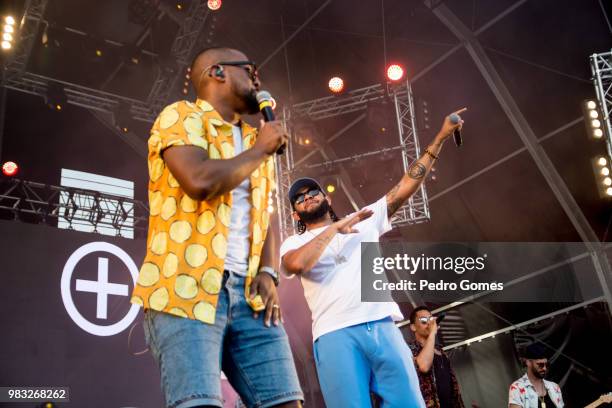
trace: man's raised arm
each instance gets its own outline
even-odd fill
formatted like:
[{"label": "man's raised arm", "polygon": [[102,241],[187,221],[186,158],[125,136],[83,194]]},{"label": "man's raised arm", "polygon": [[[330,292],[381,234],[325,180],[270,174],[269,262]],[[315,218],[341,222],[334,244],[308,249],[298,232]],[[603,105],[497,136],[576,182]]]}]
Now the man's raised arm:
[{"label": "man's raised arm", "polygon": [[[461,128],[463,121],[455,124],[450,121],[449,115],[445,119],[442,127],[430,145],[425,149],[424,153],[419,159],[412,163],[407,172],[402,178],[399,183],[390,190],[386,195],[387,201],[387,209],[388,217],[391,217],[418,189],[431,169],[441,150],[443,144],[450,135],[452,135],[455,129]],[[453,113],[458,115],[467,110],[467,107]]]}]

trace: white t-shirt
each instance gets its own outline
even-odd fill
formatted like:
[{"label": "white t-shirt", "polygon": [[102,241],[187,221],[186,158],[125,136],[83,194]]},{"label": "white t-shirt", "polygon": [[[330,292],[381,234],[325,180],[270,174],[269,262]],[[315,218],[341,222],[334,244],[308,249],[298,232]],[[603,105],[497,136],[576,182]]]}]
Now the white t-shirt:
[{"label": "white t-shirt", "polygon": [[[346,327],[391,316],[395,320],[402,320],[403,316],[397,304],[393,302],[361,302],[361,242],[379,242],[379,237],[392,228],[388,219],[386,197],[382,197],[377,202],[366,207],[373,211],[373,216],[355,225],[359,233],[349,234],[336,234],[324,251],[316,265],[311,270],[300,275],[305,297],[312,313],[313,341],[325,334]],[[287,252],[301,247],[322,232],[327,226],[307,231],[300,235],[294,235],[286,239],[281,246],[280,253],[281,259]],[[345,257],[347,261],[336,265],[335,261],[336,255]],[[286,272],[281,265],[281,271],[288,277],[294,277]]]},{"label": "white t-shirt", "polygon": [[[233,271],[242,276],[246,276],[250,241],[249,222],[250,224],[250,181],[247,177],[242,183],[231,192],[232,196],[231,216],[230,221],[229,231],[227,239],[227,249],[224,268]],[[239,154],[243,151],[241,128],[237,126],[232,126],[235,156]]]}]

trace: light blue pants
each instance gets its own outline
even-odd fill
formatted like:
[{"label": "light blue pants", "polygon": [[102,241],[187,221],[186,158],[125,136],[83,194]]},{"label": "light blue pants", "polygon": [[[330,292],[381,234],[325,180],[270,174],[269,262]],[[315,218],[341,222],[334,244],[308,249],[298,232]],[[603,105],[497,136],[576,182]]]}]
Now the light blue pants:
[{"label": "light blue pants", "polygon": [[381,408],[424,408],[425,404],[419,386],[419,382],[414,365],[412,353],[391,318],[379,320],[355,325],[331,332],[319,337],[314,344],[314,356],[321,389],[328,408],[342,408],[346,407],[365,408],[371,407],[370,392],[376,393],[382,400]]}]

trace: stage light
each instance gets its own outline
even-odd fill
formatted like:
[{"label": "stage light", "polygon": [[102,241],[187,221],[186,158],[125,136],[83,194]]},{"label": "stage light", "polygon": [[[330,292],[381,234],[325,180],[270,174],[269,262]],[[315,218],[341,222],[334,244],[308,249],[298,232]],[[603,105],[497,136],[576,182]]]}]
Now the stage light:
[{"label": "stage light", "polygon": [[392,81],[398,81],[402,79],[404,75],[404,70],[400,65],[396,64],[391,64],[387,69],[387,78]]},{"label": "stage light", "polygon": [[269,213],[273,213],[274,211],[274,207],[273,205],[269,205],[267,208],[267,210]]},{"label": "stage light", "polygon": [[1,44],[2,49],[7,50],[12,48],[12,44],[8,41],[2,41]]},{"label": "stage light", "polygon": [[591,121],[591,126],[594,128],[600,128],[601,126],[601,122],[597,119],[595,119]]},{"label": "stage light", "polygon": [[9,25],[14,25],[15,23],[15,18],[9,15],[5,17],[5,23]]},{"label": "stage light", "polygon": [[13,26],[9,25],[4,25],[3,30],[4,33],[14,33],[14,29]]},{"label": "stage light", "polygon": [[2,37],[3,41],[13,42],[13,38],[12,34],[8,33],[3,33]]},{"label": "stage light", "polygon": [[612,178],[608,177],[606,177],[605,179],[604,177],[603,184],[608,187],[612,186]]},{"label": "stage light", "polygon": [[607,167],[603,167],[600,172],[601,174],[601,175],[605,176],[609,176],[610,175],[610,171]]},{"label": "stage light", "polygon": [[335,192],[336,188],[333,184],[327,184],[326,187],[326,191],[331,194]]},{"label": "stage light", "polygon": [[2,171],[5,176],[7,176],[12,177],[16,175],[18,171],[18,165],[14,162],[10,161],[6,161],[2,166]]},{"label": "stage light", "polygon": [[595,102],[591,100],[592,101],[587,101],[587,104],[586,105],[588,109],[596,109],[597,105],[596,102]]},{"label": "stage light", "polygon": [[612,196],[612,187],[608,187],[606,190],[606,195],[608,196]]},{"label": "stage light", "polygon": [[178,10],[182,10],[182,6],[179,2],[176,6]]},{"label": "stage light", "polygon": [[113,121],[115,126],[124,133],[128,133],[133,121],[131,114],[131,105],[124,101],[120,101],[117,105],[113,110]]},{"label": "stage light", "polygon": [[599,166],[605,166],[607,163],[607,161],[605,157],[600,157],[597,162]]},{"label": "stage light", "polygon": [[329,89],[334,93],[341,93],[344,88],[344,84],[343,80],[339,77],[333,77],[329,80],[328,85]]},{"label": "stage light", "polygon": [[594,129],[593,134],[594,137],[598,139],[600,139],[603,135],[603,133],[602,129]]},{"label": "stage light", "polygon": [[46,103],[50,108],[54,110],[61,111],[63,107],[67,102],[67,97],[63,88],[61,85],[53,83],[48,85],[46,96]]},{"label": "stage light", "polygon": [[590,110],[589,115],[592,119],[597,119],[599,115],[597,111],[595,110]]},{"label": "stage light", "polygon": [[96,56],[101,57],[103,54],[101,50],[97,49],[96,52],[95,50]]},{"label": "stage light", "polygon": [[222,0],[208,0],[207,4],[209,9],[215,11],[220,9],[222,4]]}]

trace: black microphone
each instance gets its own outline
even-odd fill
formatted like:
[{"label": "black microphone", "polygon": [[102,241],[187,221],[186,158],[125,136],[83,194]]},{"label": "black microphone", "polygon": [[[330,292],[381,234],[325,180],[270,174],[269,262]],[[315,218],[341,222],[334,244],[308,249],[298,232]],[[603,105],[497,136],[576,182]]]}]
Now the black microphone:
[{"label": "black microphone", "polygon": [[446,315],[446,313],[441,313],[436,316],[436,324],[438,325],[442,324],[441,323],[444,319]]},{"label": "black microphone", "polygon": [[[266,91],[260,91],[256,94],[256,98],[258,102],[260,111],[262,113],[265,122],[275,121],[275,116],[272,107],[272,97],[270,93]],[[284,153],[285,147],[285,143],[278,148],[276,153],[280,155]]]},{"label": "black microphone", "polygon": [[[459,148],[462,144],[462,139],[461,132],[459,128],[456,128],[453,133],[455,143]],[[460,116],[454,113],[449,116],[449,120],[454,124],[459,124],[461,120]]]}]

